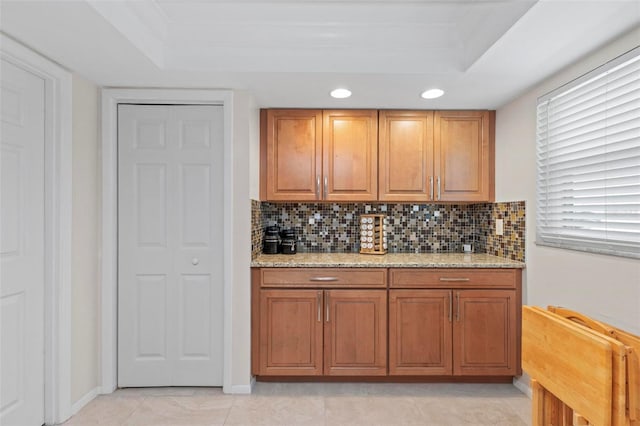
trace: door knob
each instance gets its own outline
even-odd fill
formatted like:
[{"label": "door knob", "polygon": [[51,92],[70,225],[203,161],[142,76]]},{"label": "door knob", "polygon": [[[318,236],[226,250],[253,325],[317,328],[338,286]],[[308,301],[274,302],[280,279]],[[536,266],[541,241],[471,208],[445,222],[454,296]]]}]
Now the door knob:
[{"label": "door knob", "polygon": [[194,265],[198,265],[199,263],[199,259],[197,258],[193,258],[191,262],[193,266]]}]

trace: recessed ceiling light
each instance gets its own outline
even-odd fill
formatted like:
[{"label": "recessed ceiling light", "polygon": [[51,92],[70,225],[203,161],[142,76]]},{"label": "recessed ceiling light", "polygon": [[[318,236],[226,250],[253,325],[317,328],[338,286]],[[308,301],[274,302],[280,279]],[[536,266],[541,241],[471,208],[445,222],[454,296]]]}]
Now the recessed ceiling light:
[{"label": "recessed ceiling light", "polygon": [[350,97],[352,93],[350,90],[342,88],[338,88],[330,92],[330,95],[334,98],[336,98],[341,99]]},{"label": "recessed ceiling light", "polygon": [[424,91],[421,95],[421,97],[425,99],[434,99],[440,97],[444,94],[444,91],[440,89],[435,88]]}]

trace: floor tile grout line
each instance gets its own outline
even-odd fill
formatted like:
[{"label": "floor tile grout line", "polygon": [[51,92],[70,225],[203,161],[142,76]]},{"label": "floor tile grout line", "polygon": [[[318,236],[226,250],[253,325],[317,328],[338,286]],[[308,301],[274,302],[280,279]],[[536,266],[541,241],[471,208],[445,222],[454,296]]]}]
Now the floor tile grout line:
[{"label": "floor tile grout line", "polygon": [[142,396],[141,400],[131,412],[127,417],[120,422],[120,426],[124,426],[130,418],[134,416],[134,415],[140,408],[144,403],[147,400],[148,396]]},{"label": "floor tile grout line", "polygon": [[237,395],[231,394],[232,400],[231,406],[228,408],[227,413],[224,420],[222,424],[223,426],[227,425],[227,422],[231,413],[231,412],[235,405],[238,398]]}]

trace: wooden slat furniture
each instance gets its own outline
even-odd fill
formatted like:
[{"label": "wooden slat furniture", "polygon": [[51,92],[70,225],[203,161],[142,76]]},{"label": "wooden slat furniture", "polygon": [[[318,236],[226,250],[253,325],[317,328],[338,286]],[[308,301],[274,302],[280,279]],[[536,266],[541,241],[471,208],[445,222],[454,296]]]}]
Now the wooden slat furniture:
[{"label": "wooden slat furniture", "polygon": [[523,311],[522,360],[523,368],[532,377],[533,403],[533,426],[561,425],[628,426],[637,425],[638,370],[636,349],[615,338],[614,329],[627,341],[636,344],[640,339],[628,333],[591,319],[578,313],[561,308],[550,307],[548,311],[541,308],[524,306]]},{"label": "wooden slat furniture", "polygon": [[625,387],[626,399],[625,403],[626,407],[626,414],[629,425],[640,425],[640,337],[605,323],[594,320],[578,312],[565,308],[557,306],[548,306],[548,310],[567,319],[573,321],[593,330],[606,335],[620,342],[625,345],[625,356],[626,368]]}]

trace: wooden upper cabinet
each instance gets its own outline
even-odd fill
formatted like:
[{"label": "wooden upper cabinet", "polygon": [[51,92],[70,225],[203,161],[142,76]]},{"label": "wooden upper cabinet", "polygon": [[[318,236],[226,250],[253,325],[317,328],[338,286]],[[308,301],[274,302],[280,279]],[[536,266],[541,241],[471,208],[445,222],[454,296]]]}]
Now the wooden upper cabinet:
[{"label": "wooden upper cabinet", "polygon": [[320,199],[320,183],[322,171],[322,110],[286,110],[270,109],[261,112],[261,199],[277,201],[314,201]]},{"label": "wooden upper cabinet", "polygon": [[355,202],[362,201],[409,202],[485,202],[494,200],[494,135],[495,111],[434,111],[268,109],[261,112],[261,199],[268,201],[321,201]]},{"label": "wooden upper cabinet", "polygon": [[323,133],[323,199],[329,201],[377,201],[378,153],[378,110],[345,110],[343,111],[323,111],[324,124]]},{"label": "wooden upper cabinet", "polygon": [[379,168],[378,179],[380,201],[433,201],[433,111],[379,111]]},{"label": "wooden upper cabinet", "polygon": [[437,201],[467,201],[471,202],[494,201],[494,154],[493,150],[494,126],[494,112],[486,111],[437,111],[434,117],[434,174],[436,178],[435,188]]}]

